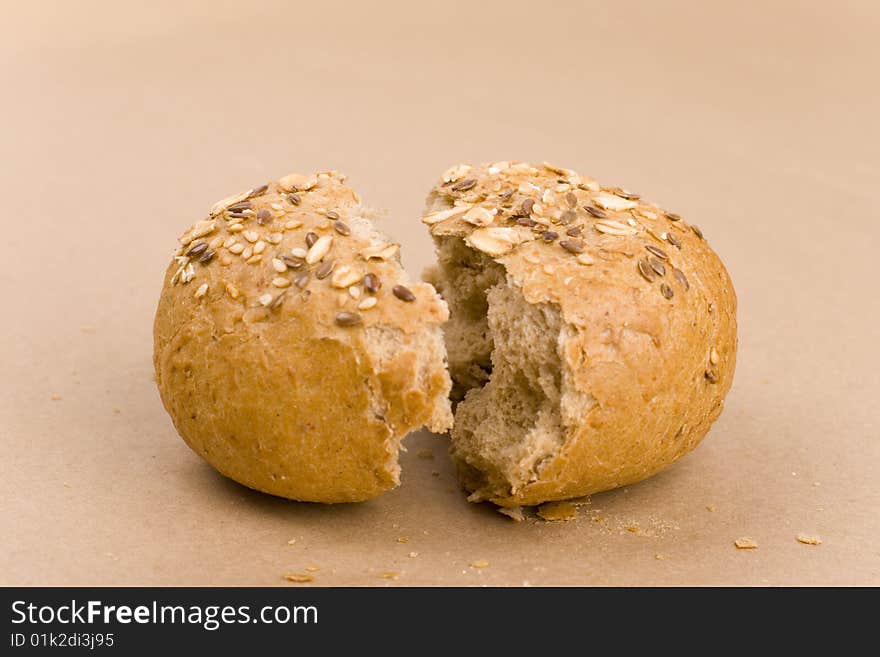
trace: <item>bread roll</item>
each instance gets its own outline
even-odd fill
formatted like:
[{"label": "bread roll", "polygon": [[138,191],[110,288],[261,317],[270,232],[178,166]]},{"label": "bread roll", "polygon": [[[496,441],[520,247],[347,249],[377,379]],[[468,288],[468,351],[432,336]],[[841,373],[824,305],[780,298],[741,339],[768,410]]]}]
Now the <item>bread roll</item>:
[{"label": "bread roll", "polygon": [[293,499],[328,503],[367,500],[399,484],[397,457],[401,438],[424,424],[436,432],[450,428],[449,387],[440,325],[449,317],[446,306],[429,283],[412,283],[399,263],[399,246],[383,237],[370,222],[371,213],[337,172],[324,172],[313,175],[292,175],[216,203],[208,216],[183,234],[166,275],[155,320],[154,364],[160,396],[180,435],[190,447],[223,474],[251,488]]},{"label": "bread roll", "polygon": [[643,480],[696,447],[720,412],[733,378],[736,352],[736,296],[726,269],[695,226],[625,190],[603,186],[572,171],[548,165],[504,162],[481,166],[458,165],[448,170],[430,193],[424,221],[429,226],[439,253],[439,267],[429,276],[450,306],[451,318],[444,328],[456,407],[451,452],[472,501],[489,500],[501,506],[530,505],[586,495]]}]

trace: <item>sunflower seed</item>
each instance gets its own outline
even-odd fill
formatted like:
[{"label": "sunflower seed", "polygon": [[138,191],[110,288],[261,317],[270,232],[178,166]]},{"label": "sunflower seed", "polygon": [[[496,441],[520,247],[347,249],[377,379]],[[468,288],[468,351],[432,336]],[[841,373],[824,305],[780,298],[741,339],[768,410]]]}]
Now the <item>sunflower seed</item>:
[{"label": "sunflower seed", "polygon": [[530,198],[527,198],[522,201],[521,206],[521,210],[524,215],[528,216],[532,213],[535,203],[534,199]]},{"label": "sunflower seed", "polygon": [[259,210],[257,214],[256,220],[259,225],[266,225],[272,221],[273,217],[271,213],[268,209],[262,208],[264,209]]},{"label": "sunflower seed", "polygon": [[645,247],[647,251],[648,251],[659,258],[663,260],[667,260],[668,256],[665,251],[653,245],[646,245]]},{"label": "sunflower seed", "polygon": [[687,278],[683,272],[679,269],[675,268],[673,270],[673,275],[679,283],[683,286],[685,290],[689,290],[689,283]]},{"label": "sunflower seed", "polygon": [[660,285],[660,290],[663,296],[667,299],[672,299],[674,295],[672,288],[665,282]]},{"label": "sunflower seed", "polygon": [[213,259],[216,254],[216,251],[212,249],[209,249],[198,258],[198,263],[205,265],[209,263]]},{"label": "sunflower seed", "polygon": [[680,240],[671,233],[666,233],[666,239],[670,244],[679,249],[683,248]]},{"label": "sunflower seed", "polygon": [[681,216],[677,214],[672,212],[665,212],[665,216],[671,221],[676,222],[681,220]]},{"label": "sunflower seed", "polygon": [[656,275],[648,263],[646,259],[640,259],[637,266],[640,274],[649,282],[653,282],[656,277]]},{"label": "sunflower seed", "polygon": [[381,286],[381,282],[375,274],[369,273],[364,276],[364,286],[367,291],[373,294],[377,293]]},{"label": "sunflower seed", "polygon": [[339,219],[340,217],[339,213],[334,210],[332,210],[325,213],[325,216],[329,219],[334,221]]},{"label": "sunflower seed", "polygon": [[664,276],[666,272],[665,266],[662,261],[657,258],[653,256],[648,256],[648,262],[652,270],[660,276]]},{"label": "sunflower seed", "polygon": [[303,266],[305,261],[303,259],[285,255],[281,255],[278,259],[288,268],[297,269]]},{"label": "sunflower seed", "polygon": [[351,234],[351,230],[348,225],[341,221],[339,220],[334,222],[334,228],[339,235],[347,236]]},{"label": "sunflower seed", "polygon": [[344,312],[339,312],[335,318],[336,324],[343,327],[350,327],[360,325],[362,322],[362,318],[358,313]]},{"label": "sunflower seed", "polygon": [[558,233],[554,231],[546,231],[541,234],[542,239],[546,242],[551,242],[555,240],[559,237]]},{"label": "sunflower seed", "polygon": [[575,226],[567,229],[565,234],[569,236],[575,237],[579,236],[582,232],[582,228],[579,226]]},{"label": "sunflower seed", "polygon": [[584,208],[588,213],[594,217],[599,218],[603,218],[607,216],[604,211],[592,205],[584,206]]},{"label": "sunflower seed", "polygon": [[316,270],[315,275],[317,279],[322,280],[328,277],[334,269],[335,263],[334,261],[328,261],[321,264]]},{"label": "sunflower seed", "polygon": [[559,219],[560,223],[566,225],[571,223],[577,219],[577,213],[571,210],[566,210],[568,211],[563,212]]},{"label": "sunflower seed", "polygon": [[286,289],[276,296],[274,300],[270,303],[269,308],[273,310],[277,308],[284,302],[286,294]]},{"label": "sunflower seed", "polygon": [[298,206],[301,202],[301,198],[298,194],[294,193],[290,193],[287,197],[288,201],[292,204]]},{"label": "sunflower seed", "polygon": [[309,248],[319,239],[316,233],[310,231],[306,233],[305,239],[306,243]]},{"label": "sunflower seed", "polygon": [[308,285],[310,277],[308,272],[302,272],[294,277],[293,282],[298,288],[303,289]]},{"label": "sunflower seed", "polygon": [[208,242],[199,242],[190,248],[185,254],[187,256],[192,257],[200,255],[205,252],[208,248]]},{"label": "sunflower seed", "polygon": [[460,192],[467,191],[471,189],[475,186],[477,181],[473,177],[468,179],[462,180],[454,184],[451,188],[453,191]]},{"label": "sunflower seed", "polygon": [[693,224],[691,224],[690,228],[697,236],[699,238],[704,240],[704,236],[701,230],[697,225]]},{"label": "sunflower seed", "polygon": [[578,202],[577,197],[573,192],[569,192],[565,195],[565,199],[570,208],[576,207]]},{"label": "sunflower seed", "polygon": [[564,240],[559,243],[565,250],[571,253],[576,254],[582,253],[585,249],[584,243],[580,240]]},{"label": "sunflower seed", "polygon": [[399,299],[406,302],[412,302],[416,300],[415,294],[408,288],[402,285],[395,285],[392,289],[393,294]]},{"label": "sunflower seed", "polygon": [[537,222],[532,219],[528,217],[521,217],[516,220],[517,225],[528,227],[533,227],[537,225]]}]

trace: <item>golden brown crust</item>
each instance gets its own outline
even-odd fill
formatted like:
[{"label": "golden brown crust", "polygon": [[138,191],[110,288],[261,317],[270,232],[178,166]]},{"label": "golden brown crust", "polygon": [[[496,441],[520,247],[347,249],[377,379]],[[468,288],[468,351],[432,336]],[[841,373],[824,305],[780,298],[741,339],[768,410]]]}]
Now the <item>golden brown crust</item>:
[{"label": "golden brown crust", "polygon": [[[371,498],[398,484],[397,443],[408,432],[429,423],[438,431],[447,429],[443,412],[436,413],[436,401],[448,394],[449,382],[441,354],[427,365],[416,357],[428,331],[437,331],[448,310],[429,284],[411,283],[398,261],[397,248],[374,231],[357,196],[334,171],[307,176],[295,175],[215,204],[209,217],[185,232],[166,275],[154,325],[154,361],[160,395],[180,434],[190,447],[226,475],[250,487],[293,499],[328,502],[356,501]],[[376,344],[386,334],[393,336],[395,349],[381,353]]]},{"label": "golden brown crust", "polygon": [[480,166],[459,165],[450,169],[430,193],[425,219],[435,237],[455,236],[502,264],[529,304],[550,303],[558,307],[566,325],[560,344],[564,386],[597,401],[587,415],[569,423],[563,446],[539,468],[537,479],[516,490],[480,489],[484,482],[461,458],[458,467],[466,487],[475,492],[474,499],[487,499],[504,506],[527,505],[585,495],[642,480],[694,448],[719,414],[733,378],[736,354],[736,296],[726,269],[704,239],[700,229],[624,190],[601,186],[593,180],[556,166],[506,162]]}]

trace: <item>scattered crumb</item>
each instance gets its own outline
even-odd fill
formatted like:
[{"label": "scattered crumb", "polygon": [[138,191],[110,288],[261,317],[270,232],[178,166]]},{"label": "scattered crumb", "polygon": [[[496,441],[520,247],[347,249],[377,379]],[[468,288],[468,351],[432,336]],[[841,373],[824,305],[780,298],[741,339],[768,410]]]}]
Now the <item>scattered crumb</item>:
[{"label": "scattered crumb", "polygon": [[433,459],[434,457],[432,450],[428,449],[422,449],[417,452],[417,457],[424,459]]},{"label": "scattered crumb", "polygon": [[106,555],[106,556],[115,561],[117,561],[119,558],[115,553],[111,552],[107,552]]},{"label": "scattered crumb", "polygon": [[797,534],[796,538],[797,541],[803,544],[812,545],[820,545],[822,542],[821,538],[817,535]]},{"label": "scattered crumb", "polygon": [[734,540],[735,547],[738,549],[754,549],[758,548],[757,542],[750,538],[746,537],[742,537]]},{"label": "scattered crumb", "polygon": [[814,481],[812,485],[815,487],[817,487],[821,486],[821,483],[817,481]]},{"label": "scattered crumb", "polygon": [[710,504],[711,505],[706,505],[706,510],[710,512],[714,512],[716,509],[716,507],[715,506]]},{"label": "scattered crumb", "polygon": [[666,556],[662,554],[658,553],[659,554],[655,554],[655,559],[658,560],[665,560],[666,558]]},{"label": "scattered crumb", "polygon": [[539,517],[546,521],[567,521],[575,519],[578,514],[577,508],[572,503],[565,501],[559,502],[551,502],[543,504],[538,508],[537,513]]},{"label": "scattered crumb", "polygon": [[51,397],[51,400],[54,401],[59,401],[62,399],[61,395],[57,394],[53,394]]},{"label": "scattered crumb", "polygon": [[484,559],[473,561],[470,565],[472,568],[479,569],[485,568],[489,566],[489,561]]},{"label": "scattered crumb", "polygon": [[395,571],[387,571],[380,573],[379,577],[383,579],[395,580],[399,579],[400,574]]},{"label": "scattered crumb", "polygon": [[524,519],[522,508],[519,505],[514,507],[498,507],[497,510],[500,513],[508,517],[517,522],[522,522]]},{"label": "scattered crumb", "polygon": [[439,477],[440,476],[440,472],[438,471],[433,471],[432,470],[431,475],[435,477]]},{"label": "scattered crumb", "polygon": [[408,555],[410,558],[414,558],[418,557],[419,553],[415,551],[411,551]]},{"label": "scattered crumb", "polygon": [[288,573],[283,576],[287,581],[298,583],[305,583],[314,581],[315,578],[311,575],[300,573]]},{"label": "scattered crumb", "polygon": [[287,543],[287,545],[293,545],[296,543],[296,539],[294,538],[292,539],[290,539]]},{"label": "scattered crumb", "polygon": [[639,526],[635,525],[630,525],[625,528],[628,532],[637,534],[641,533],[641,529]]},{"label": "scattered crumb", "polygon": [[310,565],[305,568],[306,571],[312,572],[316,572],[320,570],[320,567],[315,565]]},{"label": "scattered crumb", "polygon": [[121,409],[117,407],[114,407],[112,411],[114,415],[115,414],[121,414]]},{"label": "scattered crumb", "polygon": [[89,334],[93,334],[97,332],[97,329],[93,327],[83,327],[80,329],[82,333]]},{"label": "scattered crumb", "polygon": [[63,486],[66,488],[70,488],[72,487],[70,483],[68,482],[63,482]]}]

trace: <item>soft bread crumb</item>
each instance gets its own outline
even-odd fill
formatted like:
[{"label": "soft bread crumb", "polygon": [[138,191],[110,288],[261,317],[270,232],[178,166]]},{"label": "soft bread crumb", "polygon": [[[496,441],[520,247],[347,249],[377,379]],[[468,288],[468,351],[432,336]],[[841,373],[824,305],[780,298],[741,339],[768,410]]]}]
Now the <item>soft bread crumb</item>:
[{"label": "soft bread crumb", "polygon": [[306,583],[314,581],[315,578],[311,575],[306,574],[302,573],[288,573],[283,576],[285,580],[296,583]]},{"label": "soft bread crumb", "polygon": [[757,542],[750,538],[746,537],[742,537],[735,540],[734,542],[736,549],[757,549],[758,545]]},{"label": "soft bread crumb", "polygon": [[489,561],[484,559],[473,561],[470,565],[472,568],[479,569],[485,568],[489,566]]},{"label": "soft bread crumb", "polygon": [[821,538],[817,535],[809,535],[801,533],[796,536],[796,540],[802,544],[813,545],[820,545],[822,542]]},{"label": "soft bread crumb", "polygon": [[524,519],[524,515],[521,506],[516,506],[514,507],[498,507],[497,510],[500,513],[508,517],[517,522],[522,522]]},{"label": "soft bread crumb", "polygon": [[578,514],[576,506],[570,502],[566,501],[552,502],[543,504],[538,508],[537,513],[539,517],[546,521],[569,521],[575,519]]}]

